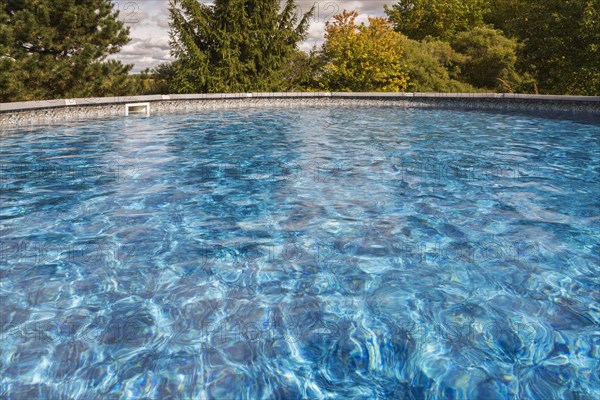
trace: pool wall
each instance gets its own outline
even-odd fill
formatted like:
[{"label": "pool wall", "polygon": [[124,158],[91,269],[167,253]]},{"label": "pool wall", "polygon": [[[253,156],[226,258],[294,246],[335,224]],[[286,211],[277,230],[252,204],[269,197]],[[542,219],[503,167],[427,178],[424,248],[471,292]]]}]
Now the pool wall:
[{"label": "pool wall", "polygon": [[204,109],[255,107],[287,107],[353,105],[358,106],[382,105],[404,107],[424,107],[490,110],[557,112],[600,115],[600,96],[563,96],[512,94],[488,94],[408,93],[308,92],[304,93],[282,93],[191,94],[134,96],[48,100],[7,103],[0,103],[0,127],[13,127],[109,117],[125,116],[128,103],[150,103],[150,115],[194,111]]}]

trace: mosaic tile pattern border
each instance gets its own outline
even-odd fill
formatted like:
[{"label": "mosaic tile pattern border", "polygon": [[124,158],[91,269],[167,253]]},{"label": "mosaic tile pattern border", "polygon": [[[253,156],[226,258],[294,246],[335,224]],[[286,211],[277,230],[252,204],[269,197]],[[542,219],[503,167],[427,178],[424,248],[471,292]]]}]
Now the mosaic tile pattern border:
[{"label": "mosaic tile pattern border", "polygon": [[533,111],[600,115],[600,97],[570,96],[519,95],[511,94],[447,94],[425,93],[338,93],[316,92],[312,93],[252,93],[230,94],[166,95],[75,99],[9,103],[0,103],[0,128],[17,128],[22,126],[50,124],[81,120],[111,117],[125,117],[126,103],[150,102],[150,115],[173,113],[182,113],[206,109],[236,108],[249,107],[364,106],[380,105],[400,107],[423,107],[515,111]]}]

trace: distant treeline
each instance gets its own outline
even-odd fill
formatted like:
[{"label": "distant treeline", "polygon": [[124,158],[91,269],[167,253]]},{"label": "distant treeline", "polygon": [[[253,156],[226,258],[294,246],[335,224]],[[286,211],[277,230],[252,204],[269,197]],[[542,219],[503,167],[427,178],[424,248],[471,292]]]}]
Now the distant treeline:
[{"label": "distant treeline", "polygon": [[345,10],[326,22],[325,44],[307,54],[297,47],[306,37],[314,8],[302,16],[293,0],[216,0],[210,6],[195,0],[170,0],[170,45],[174,61],[136,75],[130,75],[132,66],[105,57],[119,52],[129,41],[129,31],[120,20],[110,0],[4,0],[0,4],[0,97],[1,102],[72,97],[110,96],[159,93],[197,93],[275,91],[401,91],[442,92],[503,92],[582,95],[600,95],[600,0],[401,0],[384,10],[387,18],[369,18],[369,24],[357,24],[357,12]]}]

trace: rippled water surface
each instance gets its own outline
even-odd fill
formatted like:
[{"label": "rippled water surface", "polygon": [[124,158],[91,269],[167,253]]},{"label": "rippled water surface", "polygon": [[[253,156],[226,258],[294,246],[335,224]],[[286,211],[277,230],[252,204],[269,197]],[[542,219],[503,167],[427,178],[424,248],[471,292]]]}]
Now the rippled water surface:
[{"label": "rippled water surface", "polygon": [[600,399],[600,216],[600,125],[596,123],[494,113],[380,108],[230,110],[181,115],[107,120],[2,133],[0,149],[0,302],[0,397],[12,399],[301,399],[324,398],[349,399]]}]

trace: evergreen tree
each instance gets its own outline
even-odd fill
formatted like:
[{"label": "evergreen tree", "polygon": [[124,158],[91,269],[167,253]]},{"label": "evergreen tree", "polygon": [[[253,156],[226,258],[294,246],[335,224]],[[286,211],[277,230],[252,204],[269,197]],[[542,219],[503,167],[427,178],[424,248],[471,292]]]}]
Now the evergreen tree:
[{"label": "evergreen tree", "polygon": [[291,57],[295,55],[297,44],[305,38],[312,9],[298,21],[297,10],[294,0],[287,0],[282,9],[279,0],[215,0],[213,5],[202,4],[196,0],[170,0],[171,31],[170,35],[171,51],[176,60],[173,64],[174,76],[172,83],[172,90],[185,93],[200,92],[227,92],[272,91],[279,90],[285,86],[285,67]]},{"label": "evergreen tree", "polygon": [[131,83],[127,76],[131,66],[113,60],[106,62],[106,57],[119,51],[121,47],[129,41],[129,31],[117,18],[119,13],[114,10],[111,0],[3,0],[0,4],[0,91],[3,101],[31,100],[66,97],[119,95],[128,93]]}]

